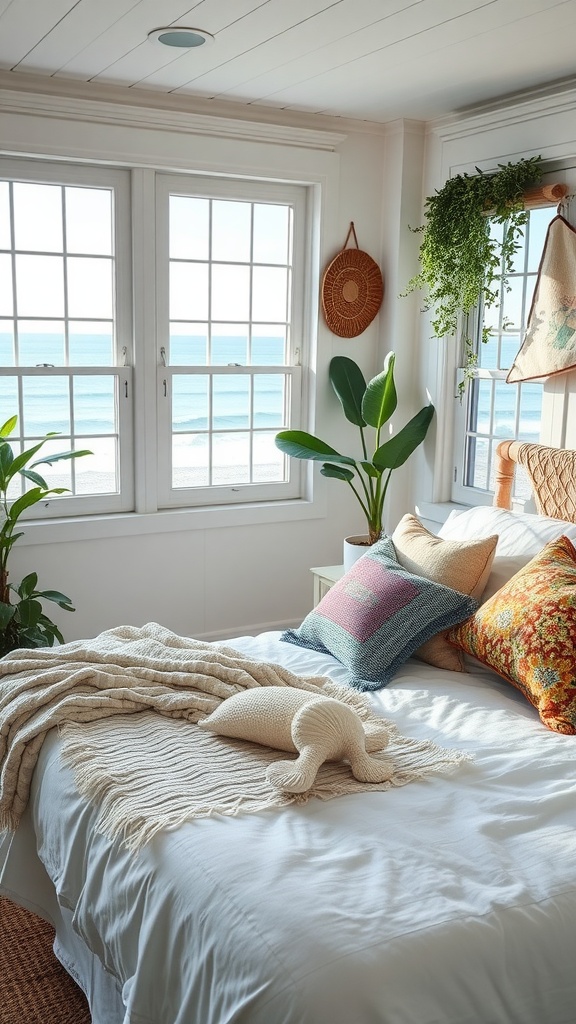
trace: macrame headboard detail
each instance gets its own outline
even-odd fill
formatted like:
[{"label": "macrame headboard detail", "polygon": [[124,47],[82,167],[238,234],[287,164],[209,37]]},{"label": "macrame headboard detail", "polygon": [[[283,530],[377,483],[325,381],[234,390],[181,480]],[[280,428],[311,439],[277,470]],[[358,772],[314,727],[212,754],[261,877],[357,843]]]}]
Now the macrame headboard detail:
[{"label": "macrame headboard detail", "polygon": [[537,510],[540,514],[576,523],[576,450],[561,449],[535,444],[507,440],[499,443],[496,450],[495,494],[494,505],[503,508],[510,509],[513,481],[516,463],[521,465],[527,473],[532,486]]}]

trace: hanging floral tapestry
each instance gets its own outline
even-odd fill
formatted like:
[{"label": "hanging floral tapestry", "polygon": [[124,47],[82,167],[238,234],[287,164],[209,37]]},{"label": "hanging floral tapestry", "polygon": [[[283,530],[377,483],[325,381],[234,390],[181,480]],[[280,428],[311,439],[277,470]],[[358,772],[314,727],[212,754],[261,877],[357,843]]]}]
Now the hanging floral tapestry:
[{"label": "hanging floral tapestry", "polygon": [[566,371],[576,366],[576,231],[560,214],[549,223],[524,339],[506,379],[510,383],[546,377]]}]

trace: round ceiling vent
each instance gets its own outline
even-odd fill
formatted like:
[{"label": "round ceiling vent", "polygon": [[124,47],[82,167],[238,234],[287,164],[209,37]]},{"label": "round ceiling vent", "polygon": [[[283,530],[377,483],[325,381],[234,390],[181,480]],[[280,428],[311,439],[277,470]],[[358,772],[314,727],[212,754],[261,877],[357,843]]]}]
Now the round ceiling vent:
[{"label": "round ceiling vent", "polygon": [[214,42],[214,36],[204,30],[193,28],[174,26],[156,29],[148,33],[148,39],[153,42],[177,49],[188,49],[197,47]]}]

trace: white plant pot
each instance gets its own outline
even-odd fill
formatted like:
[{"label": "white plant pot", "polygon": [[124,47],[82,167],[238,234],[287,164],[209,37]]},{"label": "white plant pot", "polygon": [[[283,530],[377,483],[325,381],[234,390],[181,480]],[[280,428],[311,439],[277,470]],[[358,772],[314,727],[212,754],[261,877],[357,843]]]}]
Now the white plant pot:
[{"label": "white plant pot", "polygon": [[370,546],[368,535],[360,535],[358,536],[350,536],[344,539],[343,546],[343,557],[344,571],[347,572],[360,557],[368,551]]}]

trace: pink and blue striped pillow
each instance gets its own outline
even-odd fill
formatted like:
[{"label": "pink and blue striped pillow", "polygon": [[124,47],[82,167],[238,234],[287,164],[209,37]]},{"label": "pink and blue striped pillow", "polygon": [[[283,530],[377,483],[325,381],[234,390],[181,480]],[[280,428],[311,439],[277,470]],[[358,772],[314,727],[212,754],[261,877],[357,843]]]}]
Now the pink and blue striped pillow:
[{"label": "pink and blue striped pillow", "polygon": [[398,562],[392,540],[386,536],[372,546],[328,592],[315,608],[308,614],[298,629],[284,631],[281,640],[332,655],[349,669],[351,684],[360,690],[374,690],[388,684],[400,666],[424,643],[440,632],[464,620],[477,609],[478,601],[467,595],[407,571]]}]

